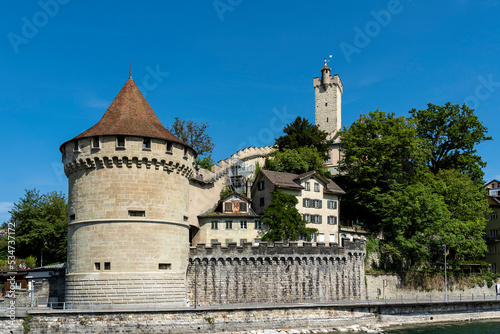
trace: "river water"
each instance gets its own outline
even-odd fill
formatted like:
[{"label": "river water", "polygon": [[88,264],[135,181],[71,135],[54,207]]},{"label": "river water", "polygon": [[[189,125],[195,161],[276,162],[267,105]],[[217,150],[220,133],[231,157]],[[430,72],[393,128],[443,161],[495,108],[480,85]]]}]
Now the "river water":
[{"label": "river water", "polygon": [[405,327],[386,330],[386,333],[391,334],[458,334],[500,334],[500,320],[496,321],[479,321],[458,323],[436,324],[436,325],[412,327]]}]

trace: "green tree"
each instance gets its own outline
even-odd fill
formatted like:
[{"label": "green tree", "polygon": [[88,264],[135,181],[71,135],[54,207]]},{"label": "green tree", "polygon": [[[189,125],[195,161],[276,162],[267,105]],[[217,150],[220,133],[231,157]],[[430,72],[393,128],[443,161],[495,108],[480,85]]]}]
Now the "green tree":
[{"label": "green tree", "polygon": [[311,234],[317,232],[317,229],[306,227],[307,222],[303,220],[296,207],[298,203],[296,196],[285,193],[279,190],[275,190],[272,194],[273,199],[265,211],[262,217],[263,222],[269,227],[269,231],[262,237],[262,241],[297,241],[301,237],[311,241]]},{"label": "green tree", "polygon": [[443,169],[456,169],[470,176],[476,184],[482,185],[484,174],[482,170],[487,164],[477,154],[476,146],[482,142],[493,139],[486,135],[488,129],[479,121],[478,117],[474,114],[474,110],[465,105],[452,105],[449,101],[444,106],[440,106],[429,103],[427,109],[421,110],[412,109],[410,112],[417,131],[417,135],[424,140],[425,146],[430,153],[428,157],[428,164],[432,172],[436,174]]},{"label": "green tree", "polygon": [[203,156],[212,153],[214,146],[212,139],[207,133],[208,123],[203,123],[199,124],[193,121],[189,120],[182,120],[175,116],[175,121],[169,130],[176,136],[181,140],[192,147],[196,151],[199,156]]},{"label": "green tree", "polygon": [[201,158],[197,157],[196,160],[197,165],[201,168],[207,169],[207,170],[211,171],[212,166],[214,163],[213,159],[212,159],[211,155],[208,155],[208,156]]},{"label": "green tree", "polygon": [[43,256],[44,264],[66,261],[67,233],[68,208],[66,199],[64,194],[55,192],[40,195],[39,191],[35,189],[26,191],[25,197],[20,199],[9,212],[11,215],[10,222],[16,226],[16,256],[22,258]]},{"label": "green tree", "polygon": [[416,135],[416,130],[406,117],[396,117],[394,113],[387,113],[377,110],[363,116],[363,121],[358,121],[340,131],[340,135],[342,139],[341,158],[339,165],[340,175],[336,179],[337,184],[343,189],[347,189],[347,194],[342,197],[342,220],[362,220],[370,230],[375,231],[380,229],[381,217],[377,215],[379,206],[379,196],[389,191],[401,183],[409,182],[424,164],[425,151],[421,149],[421,141]]},{"label": "green tree", "polygon": [[281,151],[276,150],[271,153],[269,157],[266,158],[263,169],[274,171],[301,174],[310,171],[315,170],[323,176],[327,178],[332,176],[325,165],[320,153],[316,149],[315,147],[300,147],[295,149],[288,149]]},{"label": "green tree", "polygon": [[327,136],[327,133],[319,129],[316,125],[312,124],[306,119],[299,116],[294,122],[286,126],[283,131],[285,135],[280,137],[275,140],[275,146],[281,151],[292,149],[297,149],[305,147],[314,147],[323,160],[327,160],[328,144],[326,140]]}]

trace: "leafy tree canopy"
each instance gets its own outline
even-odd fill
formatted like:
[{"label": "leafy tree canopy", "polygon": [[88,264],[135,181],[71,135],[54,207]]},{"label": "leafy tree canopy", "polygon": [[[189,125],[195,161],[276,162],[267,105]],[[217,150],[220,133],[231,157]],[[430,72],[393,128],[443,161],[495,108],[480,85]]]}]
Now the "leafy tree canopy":
[{"label": "leafy tree canopy", "polygon": [[276,150],[271,153],[270,157],[266,158],[263,169],[274,171],[301,174],[310,171],[315,170],[325,177],[330,178],[331,175],[324,163],[324,161],[315,147],[301,147],[294,149],[288,149],[281,151]]},{"label": "leafy tree canopy", "polygon": [[289,149],[296,149],[306,147],[314,147],[323,160],[327,160],[328,144],[326,140],[327,136],[327,133],[319,129],[316,125],[312,124],[306,119],[299,116],[294,122],[286,126],[283,131],[285,135],[280,137],[275,140],[275,145],[281,151]]},{"label": "leafy tree canopy", "polygon": [[489,136],[486,136],[487,128],[479,121],[478,117],[474,114],[474,110],[465,105],[453,105],[449,102],[442,106],[440,106],[429,103],[427,109],[421,110],[412,109],[410,113],[419,137],[425,141],[425,147],[430,153],[427,158],[429,166],[432,172],[436,174],[443,169],[456,169],[470,176],[476,184],[482,185],[484,173],[482,171],[486,164],[482,160],[477,154],[476,146],[482,142],[493,139]]},{"label": "leafy tree canopy", "polygon": [[[66,198],[64,194],[55,192],[40,195],[39,191],[35,189],[26,191],[25,197],[20,199],[19,202],[14,204],[14,208],[10,211],[11,216],[9,223],[14,224],[16,233],[16,251],[15,255],[20,258],[35,257],[43,256],[43,263],[46,264],[66,261],[68,208]],[[3,256],[4,252],[0,251]]]},{"label": "leafy tree canopy", "polygon": [[442,245],[447,244],[451,261],[459,262],[484,253],[486,244],[482,238],[488,207],[482,185],[482,167],[484,163],[476,154],[475,145],[491,138],[486,136],[486,129],[468,107],[448,104],[442,107],[429,104],[429,109],[422,111],[411,110],[412,118],[399,117],[378,110],[365,115],[362,119],[341,131],[342,142],[340,167],[341,175],[336,178],[337,183],[348,193],[343,198],[341,215],[343,220],[361,220],[372,232],[383,231],[385,239],[381,241],[381,248],[390,255],[392,263],[401,269],[415,268],[427,264],[432,265],[432,259],[442,257]]},{"label": "leafy tree canopy", "polygon": [[207,123],[203,123],[199,124],[193,121],[189,120],[182,120],[175,116],[175,121],[169,130],[176,136],[181,140],[192,147],[200,156],[206,155],[212,153],[214,146],[212,139],[206,132],[208,125]]},{"label": "leafy tree canopy", "polygon": [[301,237],[310,241],[312,233],[316,233],[317,229],[306,227],[307,222],[303,220],[301,215],[296,208],[298,202],[297,198],[293,195],[285,193],[280,190],[275,190],[272,194],[273,199],[265,211],[262,217],[263,222],[269,227],[269,231],[262,237],[262,241],[297,241]]},{"label": "leafy tree canopy", "polygon": [[197,157],[196,160],[197,165],[201,168],[207,169],[207,170],[211,171],[212,166],[214,163],[214,162],[210,154],[209,156],[208,156],[201,158]]}]

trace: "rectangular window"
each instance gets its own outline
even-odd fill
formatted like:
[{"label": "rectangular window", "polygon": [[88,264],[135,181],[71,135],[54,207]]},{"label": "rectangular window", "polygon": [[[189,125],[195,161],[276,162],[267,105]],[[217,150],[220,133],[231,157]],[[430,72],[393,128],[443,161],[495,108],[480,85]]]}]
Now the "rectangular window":
[{"label": "rectangular window", "polygon": [[259,181],[258,184],[258,190],[262,190],[266,189],[264,187],[265,184],[264,181]]},{"label": "rectangular window", "polygon": [[100,141],[99,136],[96,136],[92,137],[92,148],[100,148]]},{"label": "rectangular window", "polygon": [[226,230],[228,230],[232,229],[232,221],[226,221]]},{"label": "rectangular window", "polygon": [[240,202],[239,205],[239,211],[242,212],[246,212],[247,210],[247,203],[245,202]]},{"label": "rectangular window", "polygon": [[218,239],[211,239],[211,245],[218,243]]},{"label": "rectangular window", "polygon": [[337,217],[335,216],[328,216],[328,224],[336,225],[337,223]]},{"label": "rectangular window", "polygon": [[318,237],[318,242],[325,242],[325,237],[324,233],[320,233]]},{"label": "rectangular window", "polygon": [[247,229],[247,221],[240,221],[240,229]]},{"label": "rectangular window", "polygon": [[321,224],[322,216],[318,215],[311,215],[312,222],[317,224]]},{"label": "rectangular window", "polygon": [[336,242],[335,238],[335,234],[330,234],[329,237],[329,243],[334,243]]},{"label": "rectangular window", "polygon": [[493,273],[497,273],[496,264],[497,263],[493,263],[492,262],[491,267]]},{"label": "rectangular window", "polygon": [[111,267],[110,262],[104,262],[104,270],[111,270]]},{"label": "rectangular window", "polygon": [[74,146],[73,150],[76,152],[80,151],[80,147],[79,142],[77,139],[75,142],[74,140]]},{"label": "rectangular window", "polygon": [[217,230],[218,228],[218,221],[212,221],[211,224],[211,229],[213,230]]},{"label": "rectangular window", "polygon": [[306,191],[310,191],[310,183],[309,182],[305,182],[304,185]]},{"label": "rectangular window", "polygon": [[69,218],[70,222],[72,222],[76,220],[76,215],[74,214],[70,215]]},{"label": "rectangular window", "polygon": [[260,200],[260,205],[262,208],[265,204],[265,201],[263,197],[261,197]]},{"label": "rectangular window", "polygon": [[260,244],[261,240],[262,239],[257,238],[255,239],[254,240],[254,245],[257,246]]},{"label": "rectangular window", "polygon": [[497,237],[498,235],[498,231],[497,229],[494,229],[489,231],[490,233],[490,237]]},{"label": "rectangular window", "polygon": [[101,266],[100,262],[95,262],[94,265],[95,270],[101,270]]},{"label": "rectangular window", "polygon": [[247,239],[240,239],[240,246],[243,246],[247,241]]},{"label": "rectangular window", "polygon": [[226,212],[230,212],[234,211],[232,209],[232,204],[231,202],[227,202],[225,203],[224,204],[224,211]]},{"label": "rectangular window", "polygon": [[303,206],[307,208],[310,207],[310,199],[306,198],[304,198],[303,201]]},{"label": "rectangular window", "polygon": [[311,236],[311,241],[316,242],[317,242],[317,233],[313,233],[309,236]]},{"label": "rectangular window", "polygon": [[233,242],[233,239],[225,239],[225,244],[228,245],[230,245],[228,244]]},{"label": "rectangular window", "polygon": [[490,220],[496,220],[498,217],[497,213],[492,213],[490,216]]},{"label": "rectangular window", "polygon": [[253,223],[255,223],[255,229],[260,230],[262,227],[262,222],[259,220],[257,220]]},{"label": "rectangular window", "polygon": [[310,216],[309,214],[304,214],[303,216],[303,220],[309,223],[311,221]]},{"label": "rectangular window", "polygon": [[128,213],[130,217],[145,217],[145,211],[139,210],[128,210]]},{"label": "rectangular window", "polygon": [[158,268],[160,270],[167,270],[171,269],[171,264],[169,263],[159,263]]},{"label": "rectangular window", "polygon": [[329,200],[327,206],[328,204],[328,209],[337,209],[337,201]]},{"label": "rectangular window", "polygon": [[172,144],[171,142],[167,142],[166,147],[166,151],[168,152],[172,152]]},{"label": "rectangular window", "polygon": [[143,138],[143,149],[150,149],[151,147],[151,139],[149,138]]},{"label": "rectangular window", "polygon": [[117,136],[117,147],[125,147],[125,137],[123,136]]},{"label": "rectangular window", "polygon": [[316,182],[314,185],[314,190],[315,192],[319,192],[320,191],[319,186],[318,182],[317,184]]},{"label": "rectangular window", "polygon": [[322,200],[313,200],[313,207],[316,208],[322,208]]}]

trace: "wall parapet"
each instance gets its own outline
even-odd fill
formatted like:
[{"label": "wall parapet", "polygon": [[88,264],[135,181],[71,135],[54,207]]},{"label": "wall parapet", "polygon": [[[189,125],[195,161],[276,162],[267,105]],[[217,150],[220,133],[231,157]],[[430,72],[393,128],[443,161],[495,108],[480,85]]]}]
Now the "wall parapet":
[{"label": "wall parapet", "polygon": [[250,242],[245,243],[239,247],[236,243],[229,243],[227,247],[223,247],[220,243],[215,243],[210,246],[200,243],[195,247],[190,247],[190,256],[191,260],[198,258],[231,257],[282,256],[301,256],[322,255],[343,257],[352,255],[359,256],[365,256],[365,241],[357,239],[353,241],[344,240],[344,247],[341,247],[337,244],[327,244],[319,242],[314,245],[310,242],[304,242],[302,246],[295,242],[291,242],[287,244],[280,242],[276,242],[272,245],[262,241],[259,245],[255,246]]}]

